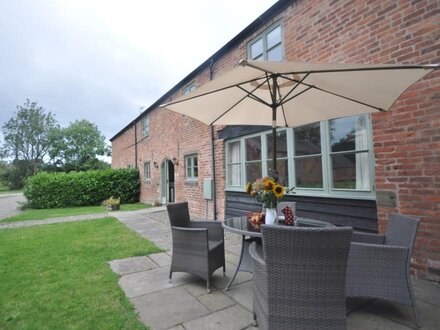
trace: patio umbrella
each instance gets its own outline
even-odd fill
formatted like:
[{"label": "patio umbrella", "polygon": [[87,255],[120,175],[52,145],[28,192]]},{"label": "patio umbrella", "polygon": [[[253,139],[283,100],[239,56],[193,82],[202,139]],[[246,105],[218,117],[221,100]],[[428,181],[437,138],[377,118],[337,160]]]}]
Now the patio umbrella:
[{"label": "patio umbrella", "polygon": [[267,125],[272,123],[273,149],[273,170],[276,176],[276,127],[294,127],[319,121],[359,114],[388,111],[392,104],[406,89],[429,73],[436,69],[439,65],[384,65],[322,64],[241,60],[238,66],[215,79],[201,86],[191,93],[160,106],[197,119],[209,125]]}]

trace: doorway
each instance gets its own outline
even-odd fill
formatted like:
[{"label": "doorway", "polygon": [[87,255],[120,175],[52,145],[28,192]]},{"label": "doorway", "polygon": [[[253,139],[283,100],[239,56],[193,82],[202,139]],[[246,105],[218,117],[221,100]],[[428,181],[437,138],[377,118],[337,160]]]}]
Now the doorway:
[{"label": "doorway", "polygon": [[164,204],[175,202],[175,176],[174,165],[172,161],[166,158],[162,163],[161,168],[161,203]]}]

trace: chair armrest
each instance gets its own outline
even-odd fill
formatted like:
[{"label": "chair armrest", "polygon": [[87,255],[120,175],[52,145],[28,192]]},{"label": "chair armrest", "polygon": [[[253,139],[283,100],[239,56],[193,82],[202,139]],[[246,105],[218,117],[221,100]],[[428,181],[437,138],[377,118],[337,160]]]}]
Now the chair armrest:
[{"label": "chair armrest", "polygon": [[190,228],[207,228],[208,232],[208,238],[209,240],[218,241],[223,241],[224,239],[224,230],[221,224],[221,222],[211,221],[191,221],[190,224]]},{"label": "chair armrest", "polygon": [[199,254],[208,255],[208,229],[204,228],[189,228],[177,227],[171,226],[172,233],[173,245],[173,250],[184,250],[189,253],[196,254],[201,255]]},{"label": "chair armrest", "polygon": [[377,244],[384,244],[385,238],[385,236],[383,235],[367,233],[357,232],[353,232],[352,238],[352,242],[366,243]]},{"label": "chair armrest", "polygon": [[406,267],[409,257],[409,249],[405,247],[391,246],[376,244],[360,243],[352,242],[351,245],[349,255],[349,265],[358,264],[363,268],[370,268],[369,271],[371,271],[370,267],[375,268],[377,267],[382,268],[382,266],[389,269],[396,268]]}]

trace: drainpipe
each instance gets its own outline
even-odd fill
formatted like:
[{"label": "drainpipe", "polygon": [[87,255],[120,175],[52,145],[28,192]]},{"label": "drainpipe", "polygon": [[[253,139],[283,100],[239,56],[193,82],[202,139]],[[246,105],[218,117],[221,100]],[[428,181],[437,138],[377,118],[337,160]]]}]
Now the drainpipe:
[{"label": "drainpipe", "polygon": [[[212,165],[213,185],[213,206],[214,220],[217,220],[217,211],[216,190],[216,176],[215,155],[215,145],[214,128],[215,127],[211,126],[211,140],[212,160]],[[209,69],[209,80],[213,80],[213,70],[214,62],[212,57],[211,59]]]},{"label": "drainpipe", "polygon": [[134,126],[134,138],[135,154],[135,168],[138,169],[137,156],[138,152],[137,151],[137,124],[135,121]]}]

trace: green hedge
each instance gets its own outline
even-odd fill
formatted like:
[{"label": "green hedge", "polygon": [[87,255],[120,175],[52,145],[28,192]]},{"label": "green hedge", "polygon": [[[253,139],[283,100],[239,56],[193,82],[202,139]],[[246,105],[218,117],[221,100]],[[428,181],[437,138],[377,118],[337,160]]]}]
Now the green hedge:
[{"label": "green hedge", "polygon": [[24,193],[28,201],[28,206],[34,208],[49,208],[79,206],[86,206],[99,205],[106,199],[112,196],[121,198],[121,203],[134,203],[139,201],[140,185],[138,170],[132,169],[109,169],[107,170],[98,170],[82,172],[58,173],[53,173],[41,172],[27,179],[26,181]]}]

